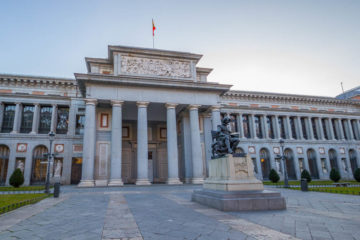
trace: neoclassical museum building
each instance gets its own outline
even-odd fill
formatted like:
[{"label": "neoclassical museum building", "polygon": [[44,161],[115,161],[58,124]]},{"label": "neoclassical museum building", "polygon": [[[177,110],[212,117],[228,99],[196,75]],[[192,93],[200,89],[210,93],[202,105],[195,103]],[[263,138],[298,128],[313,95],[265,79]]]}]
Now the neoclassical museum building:
[{"label": "neoclassical museum building", "polygon": [[[54,157],[50,164],[52,182],[59,178],[62,184],[77,184],[81,186],[120,186],[124,184],[148,185],[158,183],[172,184],[191,183],[202,183],[207,174],[208,163],[211,159],[212,130],[216,129],[224,115],[229,115],[233,120],[231,128],[240,135],[239,150],[250,155],[254,164],[254,172],[259,179],[267,179],[271,168],[276,169],[282,177],[285,165],[290,179],[299,179],[301,170],[307,169],[314,179],[328,179],[330,170],[336,167],[344,179],[353,179],[353,170],[360,167],[360,86],[336,97],[325,97],[231,90],[231,86],[206,80],[212,69],[196,66],[202,55],[182,52],[108,45],[108,58],[86,58],[87,73],[74,73],[75,79],[0,74],[0,185],[8,185],[11,173],[18,167],[23,171],[26,185],[45,183],[48,160],[45,154],[49,152],[50,145],[48,133],[52,130],[56,135],[52,147]],[[284,152],[286,165],[281,160],[280,138],[285,140]]]}]

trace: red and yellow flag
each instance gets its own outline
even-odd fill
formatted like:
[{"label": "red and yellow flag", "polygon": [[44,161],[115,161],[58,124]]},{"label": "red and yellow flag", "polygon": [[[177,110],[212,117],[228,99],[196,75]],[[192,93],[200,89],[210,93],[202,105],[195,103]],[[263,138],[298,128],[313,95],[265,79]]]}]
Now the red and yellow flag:
[{"label": "red and yellow flag", "polygon": [[152,27],[153,35],[154,37],[154,32],[156,29],[153,18],[152,20]]}]

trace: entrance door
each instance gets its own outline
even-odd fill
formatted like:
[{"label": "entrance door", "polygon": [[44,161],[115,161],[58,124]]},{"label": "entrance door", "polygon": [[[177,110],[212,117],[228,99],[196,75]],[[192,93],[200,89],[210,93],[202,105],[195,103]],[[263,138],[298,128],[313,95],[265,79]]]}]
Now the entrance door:
[{"label": "entrance door", "polygon": [[74,157],[72,160],[71,175],[71,184],[78,184],[80,182],[82,173],[82,158],[78,158]]}]

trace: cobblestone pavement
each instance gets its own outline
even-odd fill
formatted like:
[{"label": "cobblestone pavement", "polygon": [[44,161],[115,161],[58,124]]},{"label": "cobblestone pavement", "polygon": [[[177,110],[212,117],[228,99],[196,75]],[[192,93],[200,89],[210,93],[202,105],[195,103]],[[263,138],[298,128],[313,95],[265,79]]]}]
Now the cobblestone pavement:
[{"label": "cobblestone pavement", "polygon": [[192,185],[176,186],[155,185],[147,187],[129,186],[118,188],[91,188],[79,189],[73,186],[62,187],[61,199],[46,199],[32,206],[27,206],[0,216],[0,239],[101,239],[105,240],[116,239],[138,240],[143,239],[164,239],[168,240],[181,239],[195,239],[199,240],[210,239],[322,239],[360,239],[360,196],[355,196],[313,192],[304,192],[282,189],[278,189],[287,200],[287,211],[235,212],[226,213],[197,204],[190,201],[192,191],[201,187]]}]

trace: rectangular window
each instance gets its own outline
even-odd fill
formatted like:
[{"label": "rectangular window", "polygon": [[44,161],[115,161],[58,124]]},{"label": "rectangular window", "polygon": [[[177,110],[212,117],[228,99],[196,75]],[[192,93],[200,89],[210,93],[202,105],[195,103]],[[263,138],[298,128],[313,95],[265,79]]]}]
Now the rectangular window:
[{"label": "rectangular window", "polygon": [[326,123],[325,119],[321,119],[322,126],[324,135],[324,138],[327,140],[329,140],[329,136],[327,130]]},{"label": "rectangular window", "polygon": [[68,129],[68,123],[69,111],[69,107],[59,107],[57,113],[57,122],[56,133],[59,134],[66,134]]},{"label": "rectangular window", "polygon": [[254,169],[254,173],[257,174],[258,172],[257,171],[256,162],[256,158],[252,158],[252,161]]},{"label": "rectangular window", "polygon": [[85,116],[86,115],[76,115],[76,127],[75,134],[78,135],[83,135],[84,133]]},{"label": "rectangular window", "polygon": [[278,121],[280,133],[281,138],[285,139],[286,138],[285,131],[284,121],[284,117],[278,117]]},{"label": "rectangular window", "polygon": [[314,138],[318,140],[319,138],[316,125],[316,120],[315,118],[311,118],[311,125],[313,126],[311,126],[313,130]]},{"label": "rectangular window", "polygon": [[297,139],[296,131],[295,118],[296,117],[289,117],[289,119],[291,130],[292,137],[293,139]]},{"label": "rectangular window", "polygon": [[32,129],[32,125],[34,112],[34,106],[24,106],[23,109],[22,114],[22,118],[20,130],[21,133],[30,133]]},{"label": "rectangular window", "polygon": [[12,131],[14,122],[15,112],[16,105],[5,105],[4,109],[3,120],[2,128],[1,132],[8,133]]},{"label": "rectangular window", "polygon": [[306,121],[305,123],[306,119],[303,117],[299,120],[301,120],[301,125],[304,139],[308,139],[308,136],[306,126]]},{"label": "rectangular window", "polygon": [[243,115],[243,120],[242,118],[243,123],[243,127],[244,135],[246,138],[250,138],[250,134],[249,119],[249,115]]},{"label": "rectangular window", "polygon": [[231,120],[230,124],[231,132],[238,132],[238,125],[236,119],[236,115],[234,114],[230,114],[230,118]]},{"label": "rectangular window", "polygon": [[272,139],[274,139],[275,138],[274,133],[272,121],[272,116],[266,116],[266,122],[268,130],[268,136]]},{"label": "rectangular window", "polygon": [[261,139],[262,138],[263,138],[262,130],[261,117],[259,115],[255,115],[254,117],[255,127],[256,132],[256,136]]},{"label": "rectangular window", "polygon": [[50,131],[51,127],[51,123],[52,107],[50,106],[41,106],[40,111],[40,119],[38,132],[41,134],[48,134]]},{"label": "rectangular window", "polygon": [[335,119],[331,119],[331,121],[333,129],[335,139],[337,139],[338,141],[339,137],[338,132],[336,130],[336,123]]}]

